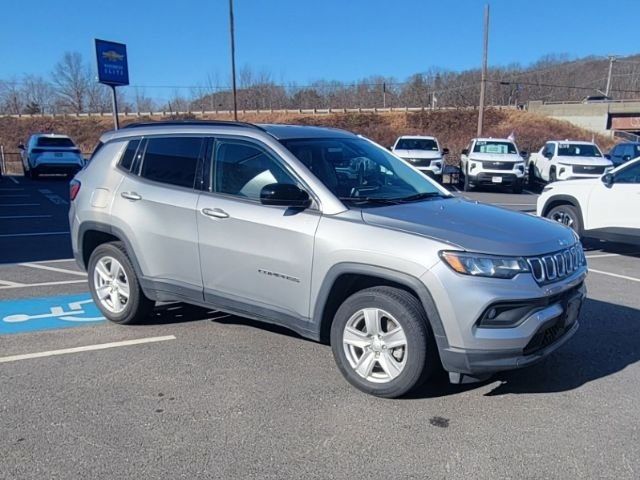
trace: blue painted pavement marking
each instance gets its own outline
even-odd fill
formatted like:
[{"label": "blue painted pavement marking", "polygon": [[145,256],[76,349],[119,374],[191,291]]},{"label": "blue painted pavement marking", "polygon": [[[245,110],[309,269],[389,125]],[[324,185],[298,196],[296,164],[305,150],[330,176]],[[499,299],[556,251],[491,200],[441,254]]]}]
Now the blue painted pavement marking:
[{"label": "blue painted pavement marking", "polygon": [[89,295],[84,294],[59,296],[0,301],[0,335],[41,330],[47,330],[74,327],[82,325],[98,323],[106,321]]}]

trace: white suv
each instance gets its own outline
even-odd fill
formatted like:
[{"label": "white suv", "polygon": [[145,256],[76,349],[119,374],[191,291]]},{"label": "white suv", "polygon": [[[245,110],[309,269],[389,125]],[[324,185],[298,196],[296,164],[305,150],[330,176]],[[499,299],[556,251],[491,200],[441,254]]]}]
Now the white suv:
[{"label": "white suv", "polygon": [[621,166],[599,178],[583,180],[571,180],[546,186],[537,203],[537,214],[552,219],[569,226],[581,236],[628,243],[640,244],[640,171],[640,157]]},{"label": "white suv", "polygon": [[26,145],[21,144],[17,146],[21,151],[23,167],[26,176],[35,179],[41,174],[54,173],[63,173],[69,175],[73,175],[79,171],[84,165],[84,161],[80,150],[69,137],[57,134],[34,134],[29,139]]},{"label": "white suv", "polygon": [[532,153],[529,160],[529,182],[533,183],[537,180],[551,183],[560,180],[565,180],[577,178],[598,178],[603,174],[613,169],[613,163],[603,155],[596,144],[589,142],[563,140],[565,141],[548,141],[539,152]]},{"label": "white suv", "polygon": [[423,173],[436,180],[442,183],[442,177],[444,162],[444,155],[449,153],[448,148],[441,148],[437,139],[432,136],[400,136],[390,150],[396,155],[412,164],[416,168]]},{"label": "white suv", "polygon": [[525,174],[525,163],[523,158],[527,153],[519,152],[515,143],[508,139],[478,138],[472,139],[468,147],[462,150],[460,165],[464,187],[464,191],[468,191],[475,186],[488,185],[500,186],[509,188],[515,193],[522,193]]}]

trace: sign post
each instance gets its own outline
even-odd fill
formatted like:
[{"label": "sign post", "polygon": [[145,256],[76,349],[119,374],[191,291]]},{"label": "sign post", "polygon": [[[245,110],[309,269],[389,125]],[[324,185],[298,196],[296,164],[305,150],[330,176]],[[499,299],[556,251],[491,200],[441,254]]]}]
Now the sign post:
[{"label": "sign post", "polygon": [[125,44],[102,40],[95,39],[96,57],[99,83],[107,85],[111,87],[113,108],[114,124],[116,131],[119,127],[118,111],[116,89],[117,86],[125,86],[129,84],[127,53]]}]

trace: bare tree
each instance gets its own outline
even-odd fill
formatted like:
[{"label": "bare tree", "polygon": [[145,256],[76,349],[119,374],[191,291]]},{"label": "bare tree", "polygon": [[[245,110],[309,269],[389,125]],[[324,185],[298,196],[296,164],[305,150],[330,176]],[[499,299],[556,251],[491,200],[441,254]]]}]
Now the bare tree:
[{"label": "bare tree", "polygon": [[91,76],[89,71],[83,61],[81,54],[77,52],[66,52],[61,59],[55,66],[52,75],[59,106],[64,110],[76,113],[84,112],[87,106],[86,99],[91,82]]},{"label": "bare tree", "polygon": [[4,113],[13,114],[21,114],[25,104],[24,96],[17,79],[14,78],[8,81],[0,81],[0,108]]}]

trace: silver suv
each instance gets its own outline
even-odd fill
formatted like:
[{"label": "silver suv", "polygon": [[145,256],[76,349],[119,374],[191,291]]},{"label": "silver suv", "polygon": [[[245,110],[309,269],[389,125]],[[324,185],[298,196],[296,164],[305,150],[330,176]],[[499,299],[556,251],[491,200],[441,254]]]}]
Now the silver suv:
[{"label": "silver suv", "polygon": [[172,122],[135,125],[104,135],[88,166],[71,182],[70,220],[74,253],[79,264],[88,270],[91,293],[102,313],[113,322],[125,324],[143,321],[156,302],[181,301],[286,326],[304,337],[330,342],[339,369],[350,383],[365,392],[384,397],[399,397],[429,378],[436,368],[444,367],[453,383],[482,380],[494,372],[531,365],[556,349],[575,333],[585,292],[586,261],[579,241],[570,229],[555,222],[457,198],[404,161],[373,142],[342,130],[312,127],[214,122]]}]

